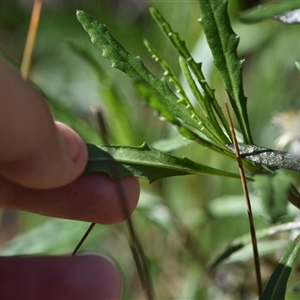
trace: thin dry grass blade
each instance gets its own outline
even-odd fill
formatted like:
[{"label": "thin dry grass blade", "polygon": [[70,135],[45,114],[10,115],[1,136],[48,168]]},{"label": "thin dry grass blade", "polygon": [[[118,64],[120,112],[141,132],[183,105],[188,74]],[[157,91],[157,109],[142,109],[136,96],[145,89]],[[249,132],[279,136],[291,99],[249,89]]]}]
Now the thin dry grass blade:
[{"label": "thin dry grass blade", "polygon": [[245,174],[239,149],[237,139],[235,133],[233,124],[230,113],[227,103],[225,103],[226,108],[228,116],[231,132],[232,136],[232,140],[234,145],[241,179],[243,190],[245,197],[248,217],[250,229],[253,251],[256,276],[259,296],[261,295],[262,291],[262,282],[260,268],[260,264],[257,244],[257,240],[255,228],[252,211],[246,179]]},{"label": "thin dry grass blade", "polygon": [[[127,220],[127,225],[129,233],[129,242],[132,253],[138,272],[140,280],[146,296],[148,300],[152,300],[155,299],[153,286],[146,263],[144,252],[137,233],[130,215],[122,185],[121,185],[117,179],[115,182],[115,187],[117,191],[120,204],[122,208],[123,213]],[[109,145],[108,138],[108,134],[104,118],[100,109],[95,106],[95,114],[98,127],[99,131],[104,142],[104,144]],[[95,225],[96,224],[92,223],[76,247],[72,254],[75,255]],[[116,163],[112,157],[111,164],[112,173],[118,174],[118,167]]]},{"label": "thin dry grass blade", "polygon": [[40,18],[42,6],[42,0],[35,0],[31,16],[31,20],[30,23],[24,51],[21,66],[21,74],[24,79],[27,79],[29,74],[30,67],[34,45],[36,37],[38,26]]}]

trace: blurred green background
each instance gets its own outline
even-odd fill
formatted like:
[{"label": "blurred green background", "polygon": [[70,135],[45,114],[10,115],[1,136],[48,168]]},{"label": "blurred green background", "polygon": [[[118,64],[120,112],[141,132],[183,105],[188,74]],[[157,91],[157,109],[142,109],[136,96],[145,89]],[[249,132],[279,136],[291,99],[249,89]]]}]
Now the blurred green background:
[{"label": "blurred green background", "polygon": [[[155,6],[185,41],[197,60],[203,62],[203,69],[222,105],[226,98],[220,77],[215,69],[199,23],[200,12],[197,1],[45,1],[33,56],[30,78],[46,95],[56,118],[67,123],[78,131],[87,142],[98,143],[102,142],[93,123],[91,105],[96,103],[102,107],[106,115],[112,142],[116,144],[139,145],[144,141],[150,144],[176,135],[176,131],[158,118],[135,94],[130,80],[118,70],[111,68],[110,64],[92,44],[76,18],[75,12],[80,9],[85,11],[107,26],[116,39],[132,54],[141,56],[147,67],[159,78],[164,74],[161,68],[153,61],[143,45],[144,37],[153,43],[180,77],[178,56],[161,33],[149,14],[148,7]],[[140,203],[133,217],[142,242],[158,299],[256,299],[256,284],[250,246],[245,248],[213,271],[206,266],[213,255],[225,245],[249,231],[246,210],[240,182],[234,179],[198,175],[161,180],[150,185],[143,180]],[[240,37],[239,53],[241,58],[245,58],[244,77],[245,94],[248,98],[249,118],[255,143],[262,146],[274,148],[274,142],[278,135],[278,131],[271,121],[273,116],[282,111],[292,109],[300,109],[300,103],[298,99],[300,76],[295,66],[295,61],[300,61],[300,25],[286,25],[272,20],[252,25],[241,24],[236,17],[238,12],[249,7],[249,1],[230,1],[230,12],[234,30]],[[63,220],[14,211],[3,211],[1,220],[0,255],[33,254],[70,254],[89,225],[85,223]],[[124,299],[145,299],[126,238],[127,234],[125,224],[113,226],[98,225],[83,246],[82,251],[101,253],[113,258],[124,274]],[[21,61],[28,28],[33,1],[0,1],[0,47],[2,55],[18,66]],[[259,248],[262,254],[262,280],[267,281],[289,239],[288,232],[260,241]],[[236,164],[197,145],[192,144],[174,153],[220,169],[237,172]],[[261,201],[250,184],[251,195],[257,230],[271,226],[261,216]],[[72,48],[70,41],[90,53],[102,69],[100,74]],[[286,220],[292,221],[298,211],[291,207]],[[295,272],[291,280],[291,286],[299,280],[299,273]],[[299,299],[295,293],[290,293],[287,299]],[[252,6],[259,1],[251,1]]]}]

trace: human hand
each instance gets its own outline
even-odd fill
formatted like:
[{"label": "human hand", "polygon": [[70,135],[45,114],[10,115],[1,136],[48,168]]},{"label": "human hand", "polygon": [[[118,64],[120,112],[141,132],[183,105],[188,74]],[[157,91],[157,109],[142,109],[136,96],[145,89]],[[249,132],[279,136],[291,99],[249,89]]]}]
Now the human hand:
[{"label": "human hand", "polygon": [[[71,129],[65,125],[54,121],[42,96],[27,82],[23,81],[19,75],[13,71],[4,63],[0,61],[0,207],[28,211],[49,216],[86,221],[105,224],[111,224],[123,221],[125,217],[121,208],[115,187],[115,183],[104,174],[95,174],[79,177],[84,169],[87,162],[87,149],[82,139]],[[56,270],[54,260],[63,258],[36,258],[22,258],[23,262],[18,258],[0,258],[0,266],[13,266],[17,263],[25,268],[19,268],[14,276],[20,276],[20,282],[26,287],[28,280],[35,281],[36,286],[44,287],[43,277],[36,271],[44,272],[48,267],[57,272],[53,286],[58,286],[63,280],[69,280],[71,265],[76,266],[82,257],[78,257],[68,260],[68,268],[60,267],[59,263]],[[120,179],[130,213],[136,207],[139,195],[139,185],[137,179],[129,177]],[[115,298],[120,291],[120,280],[114,267],[107,260],[94,258],[99,268],[98,274],[102,267],[104,274],[114,274],[111,278],[111,285],[116,287],[114,296],[105,298]],[[80,265],[82,279],[89,273],[90,261],[83,259],[84,263]],[[58,294],[60,299],[81,299],[79,298],[71,298],[76,287],[72,286],[72,294],[62,294]],[[15,286],[9,279],[7,283],[5,273],[1,278],[1,286]],[[22,298],[35,299],[42,299],[40,293],[38,298],[33,298],[32,294]],[[99,287],[105,277],[97,276]],[[43,299],[51,299],[47,291]],[[13,293],[17,291],[20,287],[12,288]],[[106,281],[104,287],[111,287]],[[2,288],[0,288],[0,298],[6,298],[1,295]],[[35,270],[26,262],[30,261]],[[36,259],[36,264],[32,261]],[[30,270],[34,271],[30,275]]]}]

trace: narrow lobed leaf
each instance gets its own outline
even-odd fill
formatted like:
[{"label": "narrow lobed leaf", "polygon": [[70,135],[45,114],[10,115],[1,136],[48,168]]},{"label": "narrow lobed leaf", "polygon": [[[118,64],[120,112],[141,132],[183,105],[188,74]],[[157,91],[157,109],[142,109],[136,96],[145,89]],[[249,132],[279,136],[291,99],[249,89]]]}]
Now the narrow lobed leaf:
[{"label": "narrow lobed leaf", "polygon": [[179,119],[175,118],[169,111],[163,103],[162,99],[161,99],[159,94],[157,93],[147,85],[142,82],[136,82],[135,86],[137,94],[146,101],[148,105],[154,109],[164,118],[170,123],[177,127],[180,134],[186,138],[194,141],[206,147],[208,147],[218,152],[223,152],[224,150],[210,141],[215,139],[213,135],[207,130],[205,125],[205,121],[199,121],[198,124],[202,126],[201,131],[196,133],[192,131],[181,123]]},{"label": "narrow lobed leaf", "polygon": [[169,113],[182,120],[183,123],[192,127],[201,132],[202,128],[198,121],[191,117],[191,112],[184,105],[180,103],[178,98],[171,90],[165,80],[156,78],[144,65],[140,57],[134,57],[123,48],[112,36],[105,25],[101,24],[83,11],[77,11],[77,17],[79,21],[90,36],[92,41],[98,48],[102,50],[103,55],[112,62],[112,66],[119,69],[128,75],[128,76],[137,81],[141,81],[147,83],[154,90],[158,93],[163,104]]},{"label": "narrow lobed leaf", "polygon": [[148,51],[151,53],[153,58],[159,62],[161,66],[164,70],[164,77],[168,79],[170,83],[174,86],[176,90],[176,94],[181,98],[177,101],[185,105],[185,107],[191,111],[191,117],[201,123],[201,119],[199,115],[188,98],[181,84],[179,79],[172,70],[166,61],[159,53],[156,49],[149,41],[145,40],[144,43]]},{"label": "narrow lobed leaf", "polygon": [[165,72],[164,73],[164,77],[167,77],[176,90],[176,94],[178,94],[181,100],[182,99],[187,104],[188,104],[193,108],[181,84],[179,79],[175,74],[167,62],[157,50],[148,40],[144,40],[144,44],[149,52],[151,53],[153,58],[160,63],[161,66]]},{"label": "narrow lobed leaf", "polygon": [[227,10],[228,2],[227,0],[198,0],[201,11],[201,23],[214,58],[214,62],[223,79],[225,87],[228,93],[230,101],[239,124],[246,143],[252,143],[246,104],[247,99],[244,94],[243,87],[242,73],[243,61],[238,58],[237,51],[237,47],[239,42],[239,38],[232,30]]},{"label": "narrow lobed leaf", "polygon": [[[235,178],[239,178],[239,175],[232,173],[212,168],[195,162],[185,157],[180,158],[163,152],[149,146],[144,143],[144,144],[139,147],[127,146],[98,146],[88,144],[89,158],[84,174],[87,174],[95,172],[103,172],[110,176],[111,178],[127,176],[135,176],[141,178],[147,179],[151,182],[162,178],[174,176],[194,174],[201,174],[201,173]],[[114,159],[117,162],[118,172],[112,172],[112,165]]]},{"label": "narrow lobed leaf", "polygon": [[209,132],[210,132],[212,140],[222,145],[227,144],[229,140],[221,128],[216,118],[214,113],[210,102],[206,100],[206,96],[202,94],[199,90],[195,81],[191,73],[187,63],[181,56],[180,58],[180,64],[182,72],[196,100],[198,101],[199,105],[206,117],[207,121],[202,120],[203,126]]},{"label": "narrow lobed leaf", "polygon": [[194,74],[199,84],[203,90],[204,94],[202,98],[203,102],[200,106],[206,116],[207,114],[207,110],[211,110],[212,106],[222,124],[229,137],[230,135],[230,130],[226,119],[218,103],[215,98],[214,91],[208,84],[206,79],[202,71],[202,64],[195,61],[186,46],[185,42],[181,40],[178,33],[174,31],[170,25],[159,11],[153,7],[151,7],[150,10],[152,16],[159,26],[165,35],[169,40],[172,44],[178,53],[180,57],[186,60],[188,65]]},{"label": "narrow lobed leaf", "polygon": [[[155,59],[159,61],[165,72],[164,76],[169,78],[169,81],[173,84],[176,89],[176,91],[180,96],[179,102],[183,103],[186,107],[191,113],[191,118],[195,119],[202,127],[202,133],[208,137],[211,140],[222,145],[226,144],[229,141],[218,123],[212,110],[211,104],[203,98],[202,94],[194,83],[191,89],[194,95],[198,101],[202,110],[202,111],[207,118],[207,120],[202,119],[197,112],[188,98],[179,80],[167,63],[163,58],[151,44],[147,41],[144,42],[148,50],[152,54]],[[192,75],[187,76],[187,72],[189,72],[187,64],[184,58],[180,57],[179,61],[184,75],[188,83],[193,81]],[[182,65],[182,64],[185,64],[185,70]],[[153,108],[155,107],[149,105]]]}]

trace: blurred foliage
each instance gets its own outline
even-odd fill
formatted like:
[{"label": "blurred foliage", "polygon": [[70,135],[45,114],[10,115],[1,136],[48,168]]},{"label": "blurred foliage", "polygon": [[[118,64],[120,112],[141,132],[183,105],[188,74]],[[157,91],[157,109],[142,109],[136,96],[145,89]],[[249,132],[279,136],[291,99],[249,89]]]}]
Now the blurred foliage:
[{"label": "blurred foliage", "polygon": [[[106,24],[115,37],[130,53],[141,56],[149,69],[159,77],[164,73],[153,61],[142,41],[146,37],[168,61],[176,73],[180,70],[175,52],[163,37],[147,10],[151,4],[157,8],[185,41],[197,60],[203,62],[203,69],[222,105],[226,98],[219,75],[214,68],[198,19],[200,12],[196,1],[81,1],[45,1],[34,53],[30,79],[43,90],[56,117],[74,127],[88,142],[99,143],[100,139],[94,126],[90,109],[91,104],[96,103],[105,111],[114,143],[133,143],[138,146],[144,141],[150,144],[158,140],[174,136],[174,129],[156,118],[151,110],[143,106],[136,95],[130,81],[124,74],[110,67],[110,63],[101,57],[76,19],[75,10],[80,8]],[[133,217],[147,257],[157,296],[162,299],[256,299],[256,289],[252,260],[249,249],[237,252],[215,269],[209,269],[207,265],[214,253],[234,240],[248,233],[249,229],[240,182],[235,179],[198,175],[159,181],[151,185],[141,181],[143,188],[139,205]],[[288,109],[300,109],[298,100],[300,76],[295,66],[295,61],[300,61],[299,25],[288,26],[273,20],[268,20],[258,24],[246,25],[239,22],[236,16],[242,9],[248,8],[250,1],[229,1],[233,28],[240,37],[239,53],[241,58],[245,58],[244,77],[251,131],[256,144],[272,148],[277,134],[271,120],[276,113]],[[1,244],[0,255],[26,254],[70,254],[88,225],[81,222],[53,219],[26,213],[6,211],[2,213]],[[123,299],[140,299],[144,298],[127,241],[124,226],[120,224],[115,226],[98,226],[83,246],[82,251],[96,251],[113,257],[123,271],[125,284]],[[21,60],[32,6],[30,1],[0,1],[0,50],[18,66]],[[299,229],[288,229],[264,237],[263,242],[259,242],[259,251],[263,254],[261,258],[263,282],[267,281],[274,269],[283,248],[290,239],[289,230],[295,235]],[[176,155],[188,157],[196,161],[219,169],[236,172],[238,167],[230,160],[197,145],[189,144],[185,148],[176,151]],[[114,90],[130,113],[127,117],[132,133],[115,127],[119,119],[106,104],[104,89]],[[70,39],[91,54],[104,71],[106,80],[100,83],[97,74],[90,67],[69,45]],[[259,215],[260,209],[254,209],[256,229],[261,230],[271,226]],[[255,207],[261,207],[260,200],[250,183],[251,196]],[[288,204],[288,215],[286,221],[293,221],[298,211]],[[300,275],[295,271],[290,280],[290,286],[296,285]],[[286,295],[286,299],[298,299],[299,295],[291,292]]]}]

